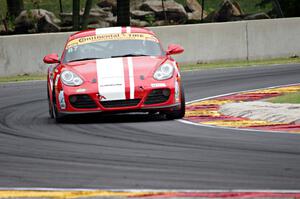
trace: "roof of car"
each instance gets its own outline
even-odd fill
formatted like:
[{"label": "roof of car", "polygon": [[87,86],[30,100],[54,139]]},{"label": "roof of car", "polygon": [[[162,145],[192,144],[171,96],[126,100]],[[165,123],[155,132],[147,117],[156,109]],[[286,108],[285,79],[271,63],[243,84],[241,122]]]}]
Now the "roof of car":
[{"label": "roof of car", "polygon": [[90,29],[74,33],[69,38],[69,40],[71,40],[83,37],[98,35],[105,34],[124,33],[144,33],[148,34],[155,35],[154,32],[146,28],[136,27],[109,27],[111,28],[106,28]]}]

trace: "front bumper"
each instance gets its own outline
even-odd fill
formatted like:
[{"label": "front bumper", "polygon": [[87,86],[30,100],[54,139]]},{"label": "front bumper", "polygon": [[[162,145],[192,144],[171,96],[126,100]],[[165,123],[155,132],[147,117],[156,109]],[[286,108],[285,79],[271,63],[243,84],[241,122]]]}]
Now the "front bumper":
[{"label": "front bumper", "polygon": [[[176,91],[174,81],[171,82],[169,86],[159,87],[155,88],[151,87],[146,87],[140,90],[135,93],[135,99],[131,99],[138,102],[134,104],[125,104],[131,100],[121,100],[119,107],[117,101],[111,101],[103,100],[102,96],[100,96],[98,92],[82,88],[75,87],[66,87],[59,92],[63,92],[64,98],[64,106],[58,106],[60,112],[66,114],[94,113],[103,112],[140,112],[159,111],[163,111],[176,110],[180,108],[180,101],[176,97]],[[77,106],[74,102],[74,96],[84,96],[89,100],[85,102],[86,107],[84,106]],[[78,90],[85,90],[85,92],[78,93]],[[166,92],[170,94],[167,96],[161,96],[162,94],[166,95]],[[155,91],[156,95],[152,95]],[[81,104],[85,104],[80,101]],[[157,91],[162,91],[160,92],[156,92]],[[165,99],[162,98],[165,97]]]}]

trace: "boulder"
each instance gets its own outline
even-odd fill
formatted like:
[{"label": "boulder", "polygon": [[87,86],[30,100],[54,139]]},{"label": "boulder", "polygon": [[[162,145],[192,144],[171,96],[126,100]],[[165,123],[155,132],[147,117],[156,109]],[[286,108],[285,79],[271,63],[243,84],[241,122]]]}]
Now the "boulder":
[{"label": "boulder", "polygon": [[[184,23],[186,22],[188,17],[187,14],[187,13],[182,5],[172,0],[168,0],[164,2],[165,11],[166,11],[167,18],[169,21],[173,21],[176,23]],[[162,1],[160,0],[148,0],[141,4],[140,9],[140,10],[147,11],[151,11],[155,13],[155,16],[157,20],[163,20],[164,18],[164,14],[163,10]]]},{"label": "boulder", "polygon": [[[196,23],[201,21],[202,19],[202,7],[199,3],[198,0],[186,0],[186,9],[188,12],[188,22],[191,23]],[[203,19],[207,17],[207,13],[203,10]]]},{"label": "boulder", "polygon": [[96,28],[103,28],[111,26],[109,25],[111,24],[105,21],[100,21],[97,23],[93,24],[89,24],[88,27],[89,28],[91,29]]},{"label": "boulder", "polygon": [[144,27],[149,26],[149,23],[146,21],[144,21],[136,19],[131,19],[131,26],[140,27]]},{"label": "boulder", "polygon": [[116,26],[117,24],[117,17],[115,16],[107,18],[104,20],[111,25],[109,26]]},{"label": "boulder", "polygon": [[239,5],[236,1],[232,2],[231,0],[224,0],[219,10],[216,12],[215,17],[215,21],[220,22],[232,21],[241,20],[242,18],[243,13]]},{"label": "boulder", "polygon": [[[94,24],[98,22],[99,21],[104,21],[106,17],[107,18],[112,17],[113,15],[112,13],[103,9],[99,8],[95,7],[97,8],[92,8],[89,15],[88,22],[90,24]],[[60,16],[64,25],[65,26],[72,25],[73,16],[72,13],[61,13]],[[80,15],[80,22],[82,22],[84,11],[85,10],[81,10]]]},{"label": "boulder", "polygon": [[153,17],[153,18],[155,17],[155,13],[151,11],[150,11],[135,10],[131,11],[131,17],[134,19],[144,20],[148,17]]},{"label": "boulder", "polygon": [[130,0],[130,10],[137,10],[143,2],[147,1],[145,0]]},{"label": "boulder", "polygon": [[186,6],[188,11],[191,12],[202,12],[202,7],[199,3],[198,0],[186,0]]},{"label": "boulder", "polygon": [[48,15],[46,15],[44,16],[38,20],[37,25],[37,31],[40,32],[59,32],[61,30],[60,26],[56,25],[58,24],[53,23],[51,19],[50,19]]},{"label": "boulder", "polygon": [[53,13],[43,9],[34,9],[30,10],[25,10],[21,12],[19,16],[15,19],[15,29],[16,33],[20,33],[39,32],[56,32],[60,31],[60,27],[57,25],[61,23],[61,22]]},{"label": "boulder", "polygon": [[169,23],[164,20],[158,20],[156,21],[155,21],[153,25],[156,26],[160,26],[169,25],[167,24]]},{"label": "boulder", "polygon": [[[191,23],[196,23],[201,21],[202,20],[202,16],[201,12],[191,12],[193,13],[188,13],[188,22]],[[203,19],[204,19],[208,16],[207,15],[205,12],[203,15]]]},{"label": "boulder", "polygon": [[265,13],[257,13],[253,14],[250,14],[245,16],[244,19],[245,20],[251,20],[266,19],[270,19],[271,17]]},{"label": "boulder", "polygon": [[117,8],[117,0],[101,0],[96,4],[101,8],[111,8],[111,11],[115,14],[116,14]]}]

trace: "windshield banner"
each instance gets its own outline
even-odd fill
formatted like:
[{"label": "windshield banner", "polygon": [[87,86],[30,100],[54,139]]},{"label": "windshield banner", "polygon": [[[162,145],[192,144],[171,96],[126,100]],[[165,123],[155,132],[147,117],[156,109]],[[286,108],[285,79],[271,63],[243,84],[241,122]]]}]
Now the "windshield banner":
[{"label": "windshield banner", "polygon": [[96,35],[92,36],[84,37],[72,40],[67,44],[66,49],[72,48],[72,47],[85,44],[91,43],[104,41],[119,40],[145,40],[152,41],[158,43],[159,43],[158,39],[154,36],[150,34],[140,33],[116,33],[114,34]]}]

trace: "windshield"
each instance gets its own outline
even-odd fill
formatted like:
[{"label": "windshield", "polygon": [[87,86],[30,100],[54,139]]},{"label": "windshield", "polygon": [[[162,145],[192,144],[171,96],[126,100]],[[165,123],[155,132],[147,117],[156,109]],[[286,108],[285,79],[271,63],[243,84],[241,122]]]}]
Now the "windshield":
[{"label": "windshield", "polygon": [[64,59],[64,63],[68,62],[84,60],[95,59],[101,59],[118,57],[139,56],[161,56],[165,54],[161,47],[157,39],[153,40],[154,36],[151,40],[131,38],[129,39],[116,38],[117,40],[112,39],[110,40],[99,41],[99,38],[93,37],[86,39],[79,40],[76,42],[72,41],[68,43],[65,54]]}]

